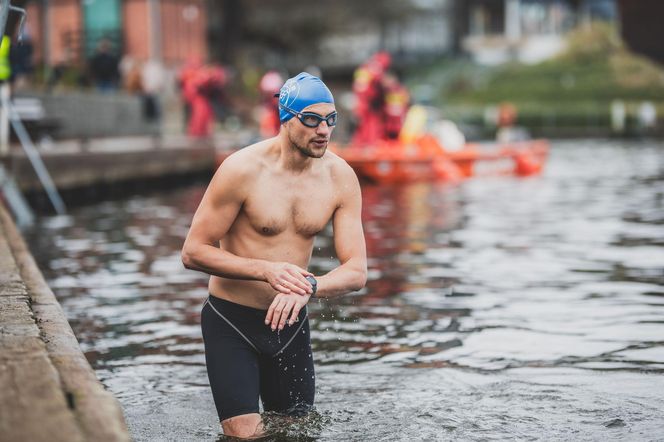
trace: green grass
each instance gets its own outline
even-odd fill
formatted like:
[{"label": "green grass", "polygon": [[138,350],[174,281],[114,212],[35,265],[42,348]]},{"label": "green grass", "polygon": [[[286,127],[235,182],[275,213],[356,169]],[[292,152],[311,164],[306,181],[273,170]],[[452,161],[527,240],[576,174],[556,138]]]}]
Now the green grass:
[{"label": "green grass", "polygon": [[440,91],[439,100],[457,103],[465,103],[482,104],[508,101],[516,103],[541,103],[548,106],[564,103],[607,103],[617,99],[628,101],[643,100],[664,101],[664,87],[655,84],[628,86],[623,85],[620,79],[609,61],[602,60],[583,64],[555,60],[532,66],[509,65],[498,69],[485,84],[464,87],[464,80],[459,80],[461,84],[454,84],[448,90]]},{"label": "green grass", "polygon": [[[630,53],[616,36],[613,27],[599,22],[591,27],[572,32],[568,37],[568,49],[560,56],[535,65],[509,64],[494,68],[476,66],[466,61],[442,61],[417,72],[410,73],[406,81],[415,91],[423,84],[428,84],[433,93],[429,98],[435,105],[490,105],[508,101],[516,104],[520,109],[525,107],[532,109],[539,107],[550,111],[563,112],[570,107],[581,108],[588,112],[606,108],[611,101],[618,99],[628,102],[639,102],[645,100],[664,102],[664,68],[642,57]],[[568,110],[572,115],[579,112]]]}]

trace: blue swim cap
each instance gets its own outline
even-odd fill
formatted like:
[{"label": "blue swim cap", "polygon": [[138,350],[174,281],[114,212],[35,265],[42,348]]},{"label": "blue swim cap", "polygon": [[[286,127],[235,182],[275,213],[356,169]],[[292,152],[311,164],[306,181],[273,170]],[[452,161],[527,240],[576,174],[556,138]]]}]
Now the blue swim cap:
[{"label": "blue swim cap", "polygon": [[321,79],[305,72],[303,72],[287,80],[285,84],[281,87],[279,97],[279,115],[281,123],[285,123],[294,116],[282,107],[286,107],[294,111],[299,112],[311,105],[319,103],[334,103],[334,99],[330,91]]}]

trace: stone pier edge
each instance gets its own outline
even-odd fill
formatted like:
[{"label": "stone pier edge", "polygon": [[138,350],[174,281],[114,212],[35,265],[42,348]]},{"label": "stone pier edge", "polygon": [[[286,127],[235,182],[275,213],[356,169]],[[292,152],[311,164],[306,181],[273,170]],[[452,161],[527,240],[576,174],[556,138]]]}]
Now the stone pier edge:
[{"label": "stone pier edge", "polygon": [[[60,401],[73,416],[77,429],[73,432],[68,430],[69,435],[64,434],[64,440],[105,441],[129,441],[130,437],[119,402],[101,383],[85,357],[57,299],[46,282],[24,240],[4,206],[0,201],[0,227],[15,261],[19,276],[27,289],[28,301],[35,322],[39,329],[40,338],[44,342],[48,358],[57,373],[64,401]],[[39,426],[41,421],[38,416],[27,415],[28,425]],[[24,401],[40,401],[39,394],[34,397],[21,398]],[[50,440],[62,440],[56,434],[50,433]],[[63,420],[61,430],[68,426],[63,421],[71,421],[68,417]],[[56,411],[64,416],[68,413],[64,410]]]}]

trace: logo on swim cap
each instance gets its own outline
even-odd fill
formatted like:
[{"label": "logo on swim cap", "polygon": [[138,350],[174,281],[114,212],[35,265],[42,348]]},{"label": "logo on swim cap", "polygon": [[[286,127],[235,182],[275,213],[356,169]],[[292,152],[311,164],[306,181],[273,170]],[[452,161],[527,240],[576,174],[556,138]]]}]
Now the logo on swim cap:
[{"label": "logo on swim cap", "polygon": [[293,103],[297,98],[299,94],[300,87],[295,78],[291,78],[283,85],[280,91],[279,98],[279,104],[287,107],[292,108]]},{"label": "logo on swim cap", "polygon": [[280,90],[279,97],[279,106],[280,122],[284,123],[294,116],[283,108],[285,107],[294,111],[299,112],[311,105],[319,103],[334,103],[334,99],[330,91],[321,79],[305,72],[303,72],[287,80]]}]

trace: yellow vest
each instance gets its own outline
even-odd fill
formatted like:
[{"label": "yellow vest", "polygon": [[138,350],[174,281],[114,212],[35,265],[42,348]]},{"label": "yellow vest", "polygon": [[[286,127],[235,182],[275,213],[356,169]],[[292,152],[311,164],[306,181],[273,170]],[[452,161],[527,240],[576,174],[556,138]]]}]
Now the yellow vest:
[{"label": "yellow vest", "polygon": [[9,79],[11,74],[11,67],[9,57],[11,42],[10,37],[5,35],[2,39],[0,46],[0,81],[4,81]]}]

